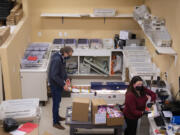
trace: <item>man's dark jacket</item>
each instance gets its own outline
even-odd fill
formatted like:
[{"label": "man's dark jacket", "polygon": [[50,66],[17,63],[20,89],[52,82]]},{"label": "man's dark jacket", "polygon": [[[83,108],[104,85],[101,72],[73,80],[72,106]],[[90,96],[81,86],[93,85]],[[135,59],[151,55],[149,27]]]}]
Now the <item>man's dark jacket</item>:
[{"label": "man's dark jacket", "polygon": [[65,84],[65,82],[67,79],[67,75],[66,70],[65,68],[66,64],[64,59],[60,53],[57,52],[55,53],[51,56],[50,67],[49,66],[48,80],[50,84],[50,85],[59,87],[63,88]]}]

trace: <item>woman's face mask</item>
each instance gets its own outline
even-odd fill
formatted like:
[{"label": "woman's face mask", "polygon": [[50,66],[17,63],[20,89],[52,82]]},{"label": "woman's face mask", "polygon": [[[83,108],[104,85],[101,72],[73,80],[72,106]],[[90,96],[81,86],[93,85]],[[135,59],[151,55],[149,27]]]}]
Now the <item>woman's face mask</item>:
[{"label": "woman's face mask", "polygon": [[138,91],[142,91],[143,90],[143,86],[137,86],[134,88]]},{"label": "woman's face mask", "polygon": [[144,87],[143,86],[143,82],[141,81],[137,81],[134,85],[135,90],[140,91],[142,91]]}]

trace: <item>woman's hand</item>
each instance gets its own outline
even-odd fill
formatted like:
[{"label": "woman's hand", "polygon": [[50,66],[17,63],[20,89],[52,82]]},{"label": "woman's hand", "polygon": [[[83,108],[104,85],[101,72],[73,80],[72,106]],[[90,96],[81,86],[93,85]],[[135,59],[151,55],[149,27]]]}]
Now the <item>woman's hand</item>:
[{"label": "woman's hand", "polygon": [[151,100],[151,96],[147,95],[145,96],[149,99],[147,100]]}]

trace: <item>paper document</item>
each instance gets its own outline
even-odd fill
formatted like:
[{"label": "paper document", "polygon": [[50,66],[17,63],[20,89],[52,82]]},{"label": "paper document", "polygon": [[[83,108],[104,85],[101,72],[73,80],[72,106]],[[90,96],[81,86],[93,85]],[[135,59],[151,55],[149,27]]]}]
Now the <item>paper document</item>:
[{"label": "paper document", "polygon": [[16,130],[9,133],[12,135],[25,135],[27,133],[22,131]]},{"label": "paper document", "polygon": [[22,125],[18,130],[28,133],[32,132],[34,129],[38,127],[38,125],[33,123],[26,123]]},{"label": "paper document", "polygon": [[103,114],[95,114],[95,124],[106,124],[106,113],[101,113]]},{"label": "paper document", "polygon": [[168,111],[163,111],[163,113],[164,117],[168,118],[172,118],[173,116],[172,112]]}]

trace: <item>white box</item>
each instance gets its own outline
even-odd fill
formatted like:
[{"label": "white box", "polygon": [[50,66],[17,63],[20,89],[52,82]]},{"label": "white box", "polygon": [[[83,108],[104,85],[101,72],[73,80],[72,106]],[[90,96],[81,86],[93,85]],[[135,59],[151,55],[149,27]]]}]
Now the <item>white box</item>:
[{"label": "white box", "polygon": [[132,33],[128,31],[122,30],[121,30],[119,34],[119,39],[126,40],[130,39],[132,35]]},{"label": "white box", "polygon": [[107,49],[111,49],[114,48],[114,40],[112,39],[103,39],[103,48]]},{"label": "white box", "polygon": [[135,9],[133,13],[133,15],[136,20],[140,20],[144,19],[144,17],[150,14],[150,12],[146,5],[143,5],[135,7]]},{"label": "white box", "polygon": [[101,8],[103,9],[97,8],[99,9],[94,9],[94,15],[100,17],[111,17],[115,16],[116,12],[116,10],[112,8],[112,9],[110,8],[108,9],[109,8],[105,9]]}]

